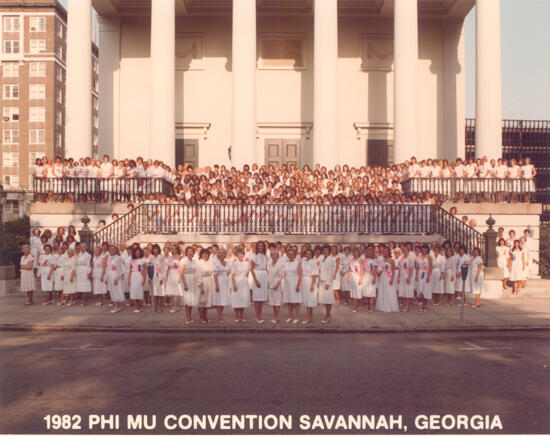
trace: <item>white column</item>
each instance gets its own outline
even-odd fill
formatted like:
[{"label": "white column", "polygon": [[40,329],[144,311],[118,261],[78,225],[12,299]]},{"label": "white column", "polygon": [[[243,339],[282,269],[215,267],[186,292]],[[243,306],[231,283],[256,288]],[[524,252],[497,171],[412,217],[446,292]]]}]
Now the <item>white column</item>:
[{"label": "white column", "polygon": [[476,0],[476,157],[488,156],[488,159],[502,157],[502,118],[501,95],[501,50],[500,27],[500,13],[499,0]]},{"label": "white column", "polygon": [[231,161],[233,166],[240,168],[245,164],[251,164],[257,161],[257,147],[256,94],[256,0],[239,0],[233,2],[232,33],[232,124],[231,147]]},{"label": "white column", "polygon": [[175,4],[174,0],[153,0],[151,14],[151,122],[149,158],[161,160],[173,168],[175,164]]},{"label": "white column", "polygon": [[92,155],[92,54],[91,50],[92,14],[91,0],[68,0],[68,7],[66,94],[65,155],[77,159]]},{"label": "white column", "polygon": [[313,164],[319,164],[328,168],[332,168],[339,163],[338,118],[338,94],[337,71],[338,49],[338,23],[337,0],[315,0],[314,9],[314,96],[313,101],[314,105],[313,114]]},{"label": "white column", "polygon": [[428,157],[422,151],[419,146],[418,127],[418,113],[419,109],[418,96],[418,27],[417,0],[395,0],[394,15],[394,159],[394,163],[401,163],[414,155],[418,158]]},{"label": "white column", "polygon": [[120,154],[119,145],[119,94],[120,36],[120,20],[116,18],[98,16],[99,30],[99,42],[101,49],[99,60],[99,134],[98,154],[101,158],[105,153],[114,158],[118,159],[126,157]]}]

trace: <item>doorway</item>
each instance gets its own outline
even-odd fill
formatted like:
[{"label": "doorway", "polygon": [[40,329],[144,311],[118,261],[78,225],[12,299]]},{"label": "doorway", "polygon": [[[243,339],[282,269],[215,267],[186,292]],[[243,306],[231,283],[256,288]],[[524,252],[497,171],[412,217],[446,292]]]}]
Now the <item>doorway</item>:
[{"label": "doorway", "polygon": [[293,164],[297,167],[301,166],[300,157],[300,139],[265,139],[265,165],[275,165],[280,166],[284,164],[288,165]]},{"label": "doorway", "polygon": [[198,153],[199,139],[176,139],[176,165],[182,165],[186,164],[190,165],[194,168],[198,167],[199,161]]}]

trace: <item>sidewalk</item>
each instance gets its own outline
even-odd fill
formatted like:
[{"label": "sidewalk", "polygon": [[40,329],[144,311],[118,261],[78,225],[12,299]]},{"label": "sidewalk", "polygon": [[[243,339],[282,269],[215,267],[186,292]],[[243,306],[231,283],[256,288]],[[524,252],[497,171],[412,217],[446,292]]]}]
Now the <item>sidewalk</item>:
[{"label": "sidewalk", "polygon": [[225,324],[217,324],[215,310],[209,310],[210,325],[199,325],[197,310],[193,311],[194,324],[186,326],[184,310],[172,315],[167,309],[153,320],[150,308],[139,314],[135,314],[130,307],[124,307],[122,312],[112,315],[107,306],[96,307],[92,304],[84,307],[78,305],[70,307],[53,305],[42,306],[43,296],[38,292],[33,306],[25,306],[26,296],[14,295],[0,298],[0,330],[51,331],[172,332],[249,333],[306,332],[347,333],[393,332],[482,331],[528,330],[550,330],[550,298],[537,298],[521,297],[482,301],[482,309],[464,308],[464,322],[459,321],[460,307],[430,306],[425,314],[420,312],[415,304],[408,313],[396,313],[366,312],[366,306],[361,306],[359,313],[353,313],[349,306],[333,306],[332,321],[326,325],[320,322],[324,315],[324,307],[314,308],[314,321],[307,325],[285,323],[288,313],[286,307],[281,308],[280,324],[271,324],[272,308],[266,305],[263,312],[266,322],[258,325],[254,320],[254,311],[252,307],[245,311],[246,323],[235,323],[232,308],[225,308]]}]

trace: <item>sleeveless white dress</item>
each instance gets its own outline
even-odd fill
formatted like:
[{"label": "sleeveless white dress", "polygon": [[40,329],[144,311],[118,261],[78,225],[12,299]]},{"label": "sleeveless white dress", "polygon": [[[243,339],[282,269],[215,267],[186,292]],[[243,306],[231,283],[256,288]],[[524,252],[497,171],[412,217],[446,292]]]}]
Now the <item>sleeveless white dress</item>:
[{"label": "sleeveless white dress", "polygon": [[391,263],[383,261],[380,265],[382,272],[379,285],[378,294],[376,301],[375,309],[384,312],[399,312],[399,306],[396,291],[396,283],[390,284],[390,280],[394,277],[394,272]]},{"label": "sleeveless white dress", "polygon": [[297,293],[296,289],[298,281],[298,266],[301,262],[296,258],[294,261],[286,261],[284,265],[283,293],[283,303],[302,303],[302,294],[299,290]]},{"label": "sleeveless white dress", "polygon": [[261,286],[257,287],[255,282],[256,281],[252,280],[252,301],[264,302],[268,300],[267,273],[267,255],[259,253],[251,256],[251,261],[255,264],[254,268],[254,272],[258,281],[259,281],[260,285]]}]

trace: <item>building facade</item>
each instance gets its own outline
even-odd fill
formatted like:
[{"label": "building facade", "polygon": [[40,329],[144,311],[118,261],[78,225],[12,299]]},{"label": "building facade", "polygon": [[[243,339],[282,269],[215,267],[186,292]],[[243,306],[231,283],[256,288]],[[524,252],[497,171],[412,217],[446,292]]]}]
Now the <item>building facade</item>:
[{"label": "building facade", "polygon": [[[116,0],[69,0],[69,14],[79,16],[78,22],[89,22],[92,3],[99,16],[100,64],[100,123],[99,152],[118,158],[140,156],[158,158],[170,165],[185,163],[196,165],[221,164],[240,166],[246,163],[347,164],[361,165],[402,161],[410,156],[455,158],[464,155],[464,20],[468,12],[477,4],[477,80],[484,85],[477,88],[477,151],[492,158],[501,154],[500,53],[499,0],[223,0]],[[77,157],[90,154],[91,143],[71,142],[68,154]],[[69,38],[69,54],[72,44],[84,46],[84,39]],[[74,76],[76,90],[87,85]]]},{"label": "building facade", "polygon": [[[0,5],[0,67],[2,151],[0,158],[1,182],[7,185],[25,187],[30,186],[31,167],[37,157],[48,156],[65,156],[65,123],[68,116],[65,105],[66,89],[67,27],[67,12],[59,2],[48,0],[25,2],[14,0],[1,0]],[[92,114],[87,124],[91,130],[92,140],[92,148],[89,152],[97,151],[98,133],[98,49],[93,43],[91,58],[92,62],[91,73],[92,85],[90,89]],[[89,38],[87,52],[90,57],[91,38]]]}]

